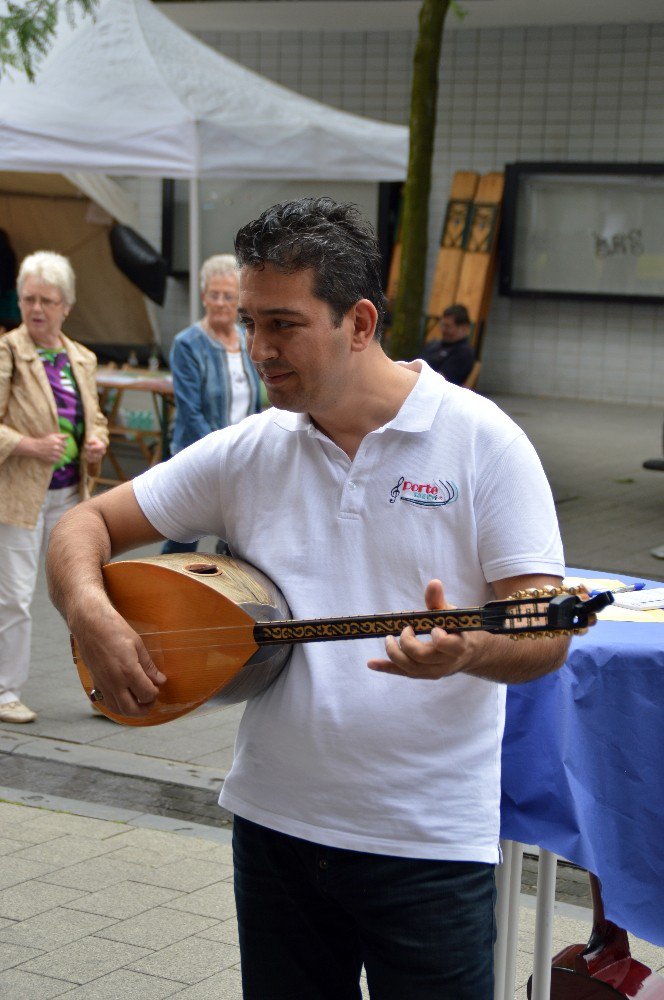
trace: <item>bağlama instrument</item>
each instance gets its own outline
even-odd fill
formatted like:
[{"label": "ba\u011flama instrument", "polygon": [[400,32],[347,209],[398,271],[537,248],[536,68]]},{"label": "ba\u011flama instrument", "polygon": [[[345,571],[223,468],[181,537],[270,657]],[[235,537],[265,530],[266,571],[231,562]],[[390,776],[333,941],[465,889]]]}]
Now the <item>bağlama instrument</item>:
[{"label": "ba\u011flama instrument", "polygon": [[[509,599],[492,601],[480,608],[395,613],[366,616],[291,620],[288,606],[276,586],[258,569],[239,559],[186,552],[113,562],[103,566],[104,587],[117,611],[140,636],[155,664],[168,678],[146,716],[124,717],[109,711],[101,700],[95,706],[111,720],[134,727],[162,724],[190,712],[213,697],[218,704],[228,704],[252,698],[273,682],[287,663],[293,644],[399,635],[409,624],[416,634],[428,633],[436,626],[449,632],[482,630],[517,637],[557,635],[583,630],[595,623],[595,613],[613,601],[609,593],[582,600],[583,587],[561,593],[561,588],[520,592]],[[93,680],[72,636],[72,651],[81,682],[89,698],[94,690]]]}]

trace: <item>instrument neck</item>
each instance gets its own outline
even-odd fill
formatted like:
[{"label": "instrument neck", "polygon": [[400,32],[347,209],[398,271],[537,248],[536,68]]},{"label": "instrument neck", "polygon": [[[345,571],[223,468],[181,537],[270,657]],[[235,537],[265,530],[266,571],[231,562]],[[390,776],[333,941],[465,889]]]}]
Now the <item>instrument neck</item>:
[{"label": "instrument neck", "polygon": [[482,608],[459,610],[404,613],[303,620],[257,623],[254,628],[254,640],[259,646],[286,643],[333,641],[363,637],[383,637],[389,635],[398,636],[407,626],[411,626],[416,634],[426,634],[436,627],[449,631],[468,631],[486,629]]}]

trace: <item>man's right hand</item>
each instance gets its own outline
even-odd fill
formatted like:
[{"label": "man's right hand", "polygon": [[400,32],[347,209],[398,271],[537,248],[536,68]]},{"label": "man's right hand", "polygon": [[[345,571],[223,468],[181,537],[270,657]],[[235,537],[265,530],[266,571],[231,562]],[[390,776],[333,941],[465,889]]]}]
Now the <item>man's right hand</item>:
[{"label": "man's right hand", "polygon": [[91,617],[89,606],[79,622],[73,615],[72,625],[80,656],[85,664],[93,680],[94,688],[102,694],[104,706],[113,713],[131,717],[145,716],[158,697],[160,687],[168,679],[156,666],[140,637],[109,603]]},{"label": "man's right hand", "polygon": [[162,538],[143,514],[135,498],[130,481],[78,505],[63,515],[51,533],[47,557],[47,575],[51,600],[62,614],[78,644],[80,654],[107,709],[117,714],[135,717],[145,715],[157,697],[159,688],[167,679],[153,662],[141,639],[114,607],[105,591],[102,568],[112,557],[135,547],[152,543]]}]

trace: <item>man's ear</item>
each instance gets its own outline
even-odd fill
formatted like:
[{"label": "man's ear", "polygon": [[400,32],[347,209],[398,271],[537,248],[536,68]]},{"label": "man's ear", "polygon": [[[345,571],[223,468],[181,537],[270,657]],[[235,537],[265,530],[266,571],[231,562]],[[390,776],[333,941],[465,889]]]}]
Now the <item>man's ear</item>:
[{"label": "man's ear", "polygon": [[351,317],[354,323],[352,335],[351,349],[355,351],[364,351],[373,340],[378,316],[377,311],[373,303],[367,299],[359,299],[351,309]]}]

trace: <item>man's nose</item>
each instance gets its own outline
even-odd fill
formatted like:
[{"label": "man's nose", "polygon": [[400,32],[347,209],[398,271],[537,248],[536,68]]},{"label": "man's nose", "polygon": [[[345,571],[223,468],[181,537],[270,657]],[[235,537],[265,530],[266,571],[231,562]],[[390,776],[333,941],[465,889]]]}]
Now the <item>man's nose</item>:
[{"label": "man's nose", "polygon": [[278,353],[274,342],[263,332],[259,330],[255,330],[248,339],[249,353],[252,361],[257,363],[277,357]]}]

